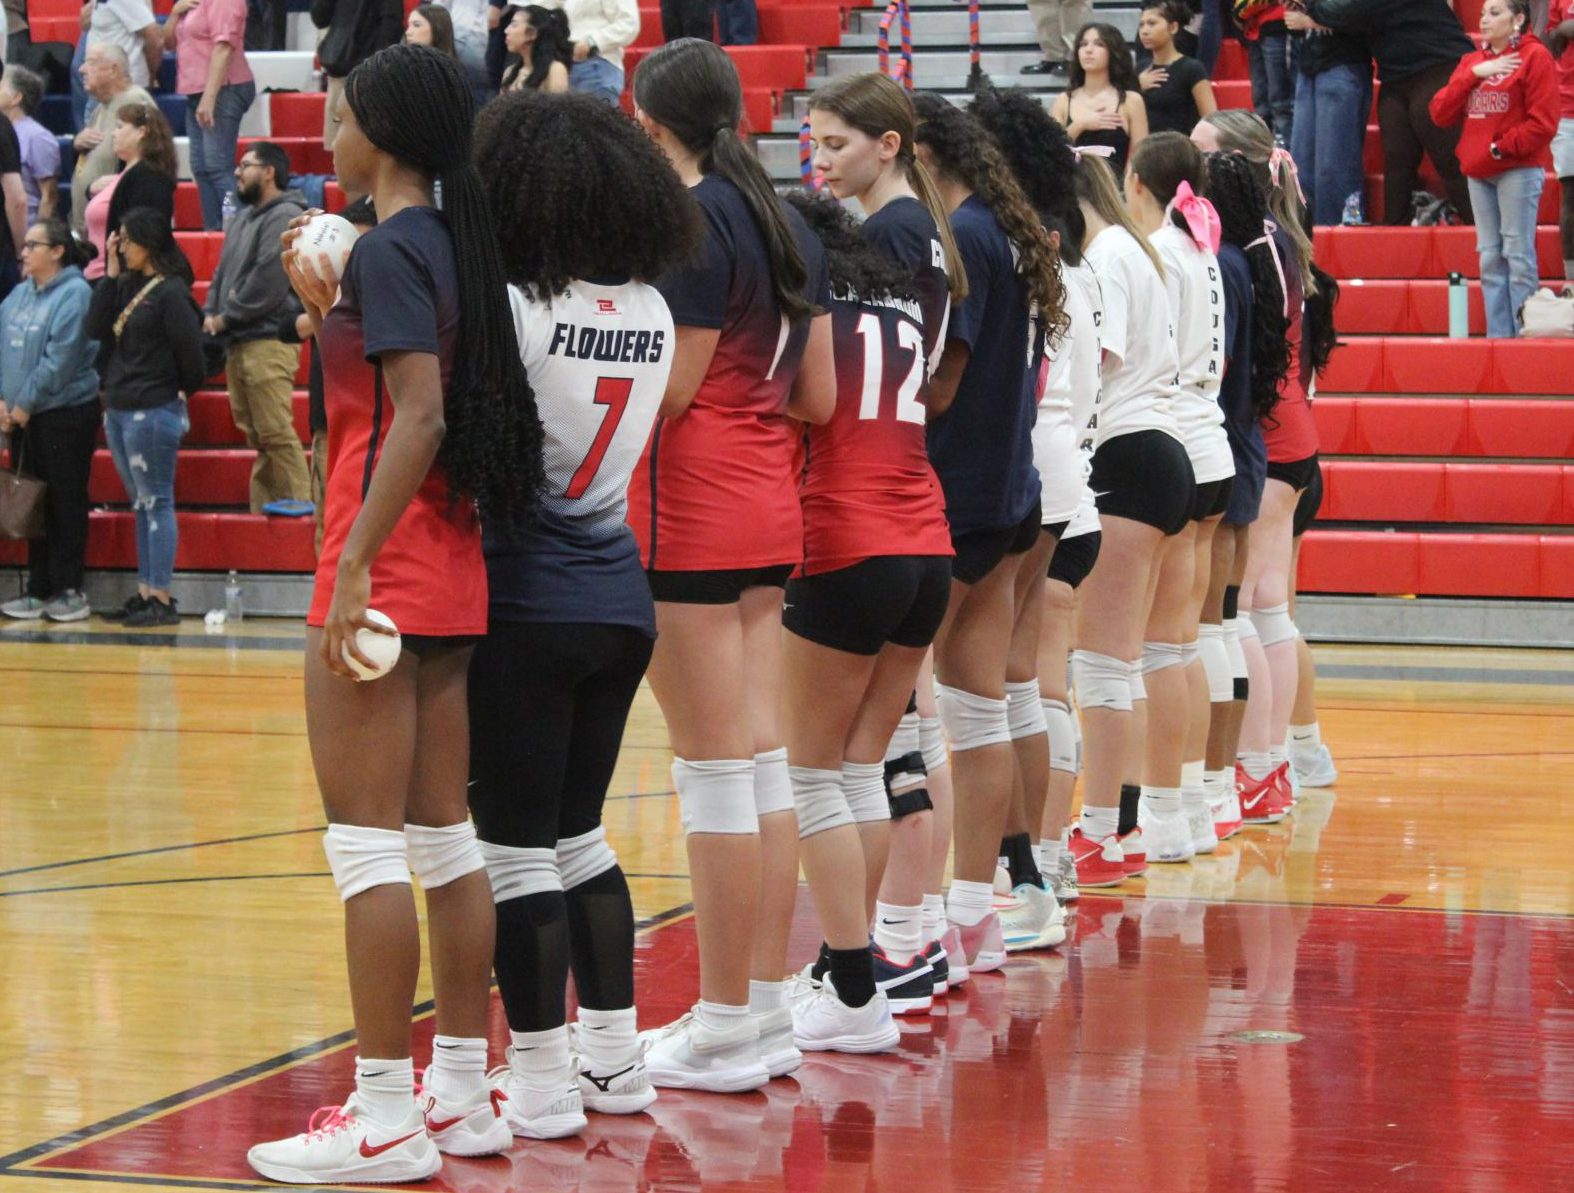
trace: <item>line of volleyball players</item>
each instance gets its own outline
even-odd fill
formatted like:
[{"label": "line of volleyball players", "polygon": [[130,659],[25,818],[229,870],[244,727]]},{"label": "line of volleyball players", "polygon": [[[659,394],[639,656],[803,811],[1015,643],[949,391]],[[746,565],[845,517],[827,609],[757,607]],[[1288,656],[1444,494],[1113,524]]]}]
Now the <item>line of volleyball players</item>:
[{"label": "line of volleyball players", "polygon": [[[308,640],[308,729],[331,826],[324,845],[343,904],[358,1048],[354,1094],[298,1135],[251,1149],[252,1167],[280,1182],[407,1181],[433,1175],[445,1154],[476,1156],[585,1130],[587,1110],[623,1115],[652,1109],[659,1086],[741,1093],[794,1071],[806,1050],[881,1052],[898,1044],[893,1015],[916,1014],[1014,951],[1058,946],[1075,893],[1208,850],[1241,822],[1280,818],[1290,802],[1281,757],[1293,715],[1299,744],[1317,747],[1286,611],[1298,498],[1316,479],[1302,377],[1326,360],[1332,325],[1301,335],[1310,263],[1276,158],[1222,123],[1209,158],[1182,137],[1149,137],[1120,191],[1102,160],[1077,154],[1032,97],[981,95],[969,113],[871,74],[816,91],[810,121],[827,190],[861,207],[862,224],[829,197],[780,197],[739,132],[742,91],[729,58],[710,43],[685,39],[648,56],[634,82],[639,126],[578,97],[508,96],[486,109],[472,140],[461,78],[438,56],[407,46],[374,57],[348,81],[336,170],[373,197],[379,216],[336,283],[286,252],[286,267],[322,339],[332,441],[326,538]],[[699,1000],[678,1022],[640,1034],[635,1024],[632,899],[600,817],[639,680],[646,677],[668,723],[699,944]],[[415,1081],[407,1023],[419,954],[411,872],[426,897],[438,1021],[431,1066]],[[356,685],[343,660],[374,603],[403,629],[404,657],[385,680]],[[818,958],[789,977],[786,950],[801,866],[824,934]],[[487,1069],[487,973],[496,973],[511,1038],[502,1066]],[[1078,767],[1086,772],[1081,816],[1067,828]],[[1270,197],[1293,216],[1276,232],[1265,218]]]}]

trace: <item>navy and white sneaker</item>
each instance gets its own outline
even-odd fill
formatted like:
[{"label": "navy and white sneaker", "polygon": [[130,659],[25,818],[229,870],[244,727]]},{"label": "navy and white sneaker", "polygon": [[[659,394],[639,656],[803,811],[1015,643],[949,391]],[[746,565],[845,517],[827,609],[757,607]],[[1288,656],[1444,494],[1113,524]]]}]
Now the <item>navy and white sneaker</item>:
[{"label": "navy and white sneaker", "polygon": [[939,940],[929,943],[922,956],[931,966],[934,998],[944,996],[950,987],[950,968],[948,954]]},{"label": "navy and white sneaker", "polygon": [[872,944],[876,990],[886,995],[893,1015],[927,1014],[932,1008],[934,992],[933,967],[923,954],[916,954],[906,966],[895,963],[878,944]]}]

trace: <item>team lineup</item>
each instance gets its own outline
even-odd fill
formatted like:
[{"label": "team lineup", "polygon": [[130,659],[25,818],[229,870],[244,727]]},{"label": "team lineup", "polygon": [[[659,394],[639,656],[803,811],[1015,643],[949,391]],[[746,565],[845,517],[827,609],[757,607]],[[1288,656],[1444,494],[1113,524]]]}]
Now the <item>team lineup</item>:
[{"label": "team lineup", "polygon": [[[347,78],[334,157],[358,236],[341,270],[300,241],[306,216],[285,236],[285,268],[314,330],[330,425],[323,540],[307,631],[306,724],[329,825],[323,844],[342,904],[357,1043],[355,1091],[296,1136],[253,1146],[247,1159],[264,1178],[299,1184],[422,1181],[451,1156],[491,1156],[526,1141],[595,1132],[593,1114],[640,1114],[668,1087],[740,1094],[793,1073],[806,1050],[880,1054],[898,1046],[897,1016],[920,1015],[1018,952],[1065,946],[1067,903],[1291,814],[1297,782],[1330,784],[1334,765],[1318,734],[1309,654],[1292,621],[1294,554],[1321,494],[1310,394],[1333,349],[1337,285],[1313,265],[1292,165],[1256,116],[1228,111],[1140,142],[1119,178],[1100,151],[1077,150],[1033,94],[984,89],[965,110],[876,74],[843,77],[814,92],[808,119],[822,191],[780,197],[738,129],[743,97],[733,63],[712,43],[684,38],[646,56],[634,79],[635,120],[588,96],[506,95],[477,114],[461,69],[421,46],[382,50]],[[633,904],[601,811],[640,683],[647,680],[667,722],[699,944],[699,988],[692,1012],[653,1032],[636,1030]],[[410,1013],[422,954],[411,875],[425,898],[437,1034],[424,1071],[412,1059]],[[819,955],[795,973],[787,949],[801,872],[820,925]],[[495,976],[511,1044],[491,1068],[485,1027]],[[380,666],[361,646],[398,633]]]}]

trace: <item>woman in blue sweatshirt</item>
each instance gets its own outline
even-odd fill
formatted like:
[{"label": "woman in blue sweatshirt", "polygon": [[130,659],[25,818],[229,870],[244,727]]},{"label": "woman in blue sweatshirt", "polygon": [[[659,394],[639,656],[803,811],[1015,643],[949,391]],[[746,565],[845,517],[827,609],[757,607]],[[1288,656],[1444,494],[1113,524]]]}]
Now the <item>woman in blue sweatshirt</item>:
[{"label": "woman in blue sweatshirt", "polygon": [[0,614],[17,619],[83,620],[91,613],[82,591],[89,511],[88,484],[99,419],[98,378],[93,366],[97,347],[85,334],[85,318],[92,293],[80,270],[93,251],[74,239],[65,222],[50,218],[29,226],[22,247],[23,280],[0,304],[0,430],[10,433],[13,451],[20,451],[25,469],[46,483],[45,537],[30,544],[27,595],[0,606]]}]

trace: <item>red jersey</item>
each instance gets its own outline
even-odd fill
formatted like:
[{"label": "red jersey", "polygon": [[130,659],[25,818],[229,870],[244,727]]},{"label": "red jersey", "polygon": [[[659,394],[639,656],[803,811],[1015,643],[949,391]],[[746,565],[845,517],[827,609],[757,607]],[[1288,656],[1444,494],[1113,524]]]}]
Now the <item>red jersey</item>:
[{"label": "red jersey", "polygon": [[1290,321],[1287,336],[1290,353],[1289,371],[1279,401],[1261,423],[1268,459],[1271,463],[1291,463],[1306,459],[1318,452],[1320,440],[1308,397],[1308,385],[1303,373],[1304,287],[1293,243],[1284,231],[1276,228],[1273,233],[1273,241],[1282,266]]},{"label": "red jersey", "polygon": [[[1475,77],[1474,67],[1499,56],[1489,48],[1465,55],[1447,84],[1435,94],[1430,103],[1430,115],[1440,128],[1463,124],[1458,150],[1459,165],[1468,178],[1487,179],[1516,168],[1542,168],[1559,123],[1560,103],[1557,69],[1548,50],[1532,35],[1526,33],[1509,53],[1518,53],[1522,63],[1511,73],[1486,79]],[[1493,144],[1499,149],[1497,158],[1490,154]]]},{"label": "red jersey", "polygon": [[832,305],[837,377],[837,406],[831,421],[809,429],[807,462],[800,494],[804,520],[803,573],[808,576],[845,568],[874,557],[919,555],[950,556],[954,554],[940,484],[929,462],[926,444],[926,409],[920,398],[926,373],[924,311],[919,300],[861,300],[851,295],[836,295]]},{"label": "red jersey", "polygon": [[[379,359],[384,352],[407,351],[430,353],[439,357],[445,388],[450,375],[459,318],[456,265],[450,236],[442,216],[430,208],[406,208],[363,235],[352,251],[341,286],[340,300],[327,315],[318,337],[328,421],[329,456],[324,515],[324,540],[307,624],[321,627],[330,605],[340,554],[375,474],[379,453],[397,414],[384,384]],[[403,634],[441,637],[485,634],[487,627],[487,588],[480,530],[473,503],[452,500],[446,479],[434,467],[379,552],[371,567],[371,606],[388,615]],[[362,294],[377,298],[363,306]]]},{"label": "red jersey", "polygon": [[[1560,115],[1562,119],[1574,119],[1574,40],[1571,40],[1556,61],[1559,73]],[[1559,25],[1574,18],[1574,0],[1550,0],[1548,27],[1549,33]]]},{"label": "red jersey", "polygon": [[[800,563],[803,544],[795,462],[798,424],[785,411],[809,337],[809,319],[788,322],[776,302],[764,239],[740,190],[714,173],[691,189],[705,216],[706,242],[699,261],[671,272],[657,283],[677,326],[718,330],[720,335],[710,367],[688,410],[675,418],[658,420],[628,489],[628,521],[638,540],[643,566],[656,571],[735,570]],[[824,250],[797,213],[783,205],[810,273],[803,297],[823,310],[830,305]]]}]

